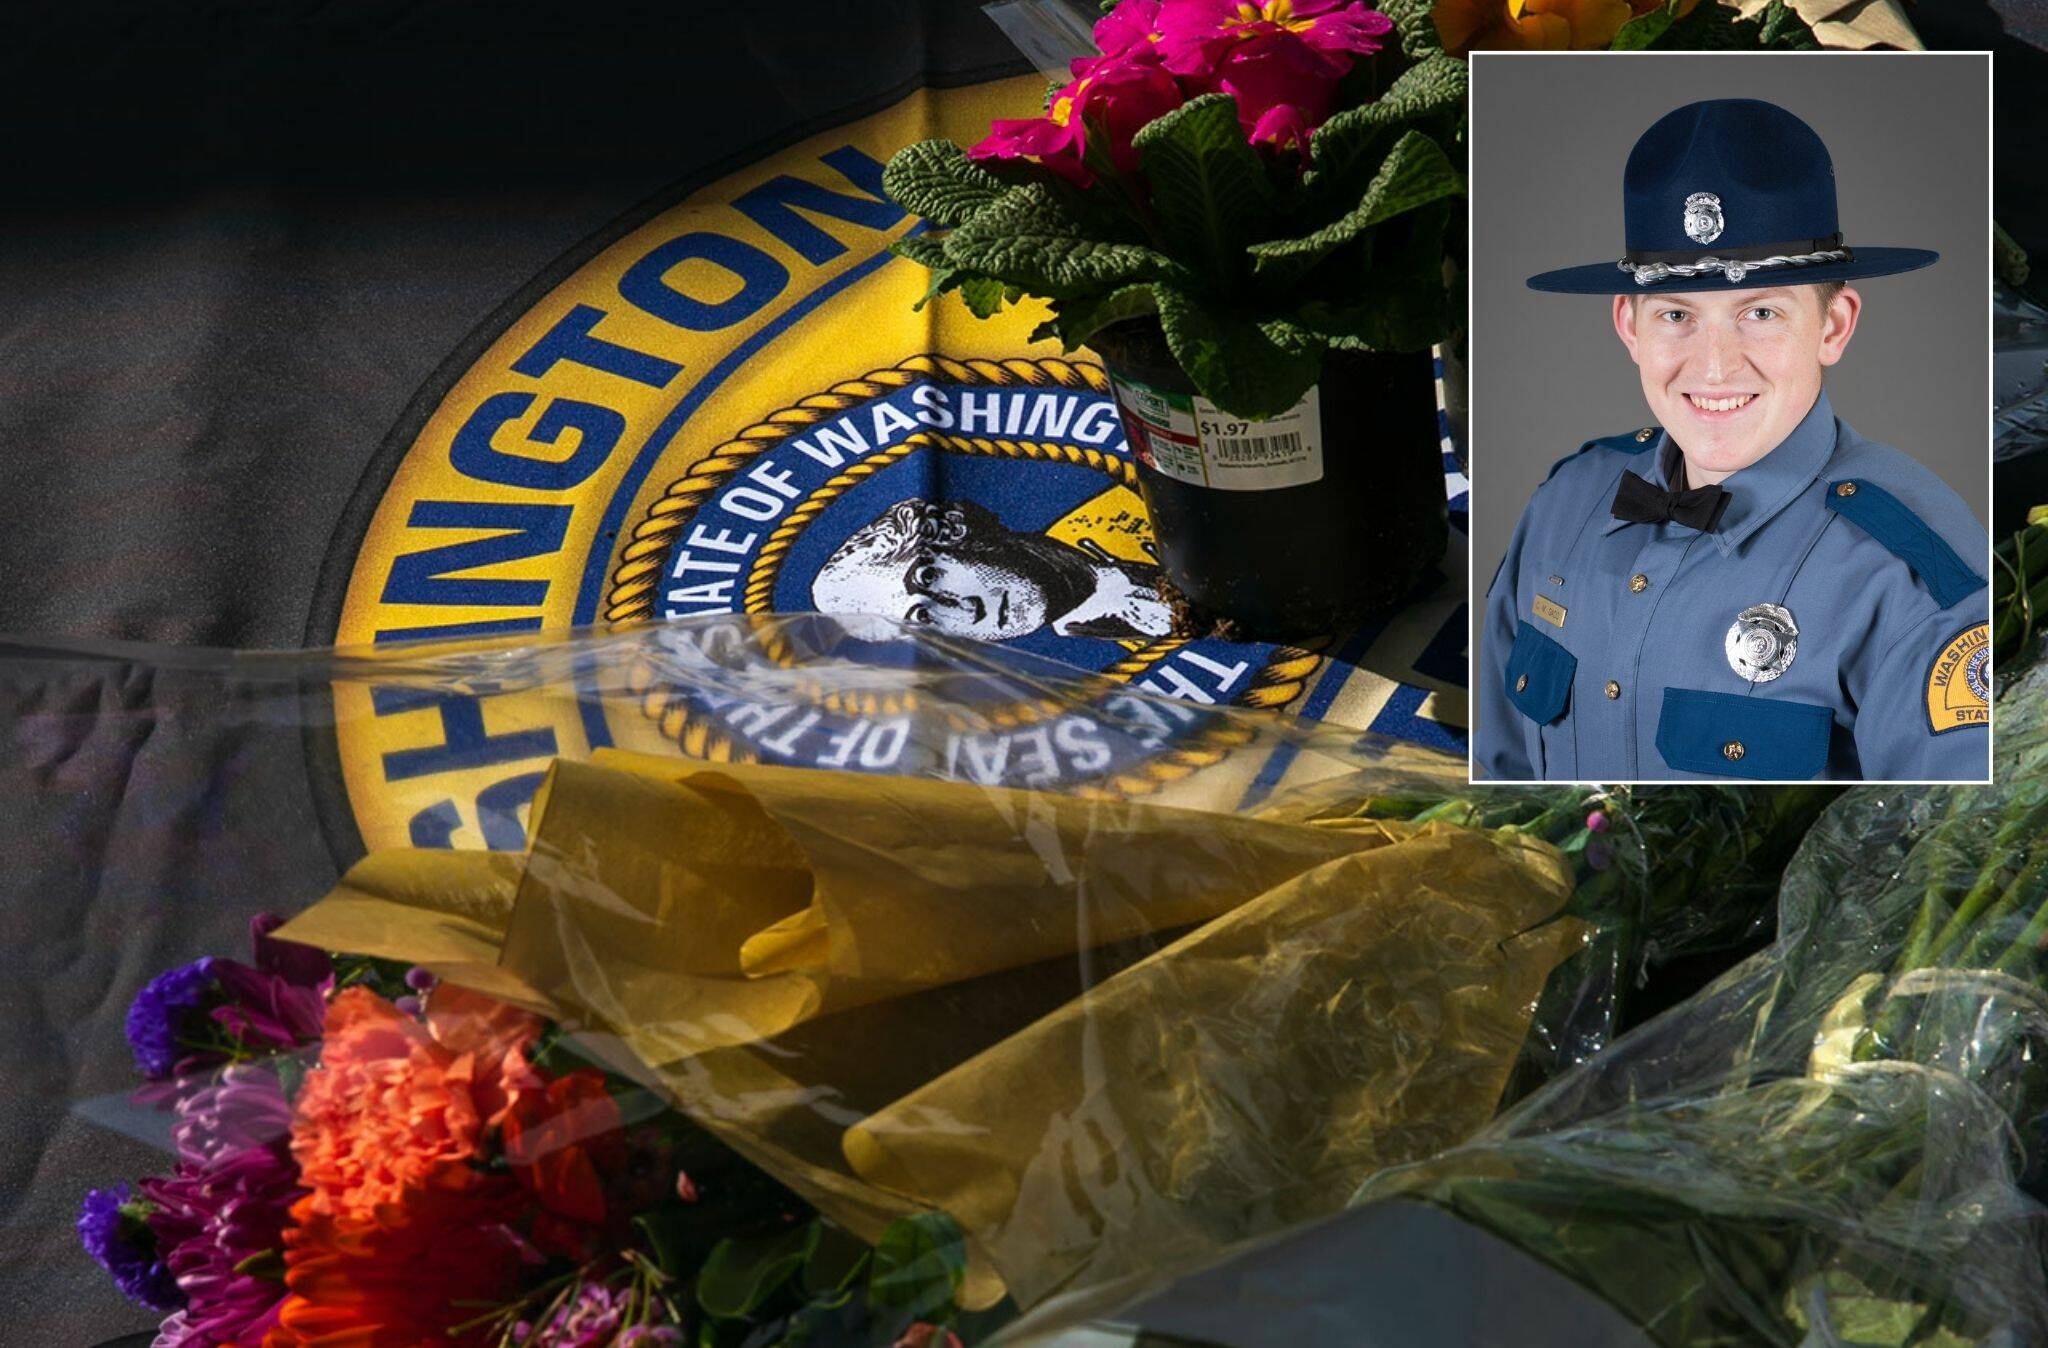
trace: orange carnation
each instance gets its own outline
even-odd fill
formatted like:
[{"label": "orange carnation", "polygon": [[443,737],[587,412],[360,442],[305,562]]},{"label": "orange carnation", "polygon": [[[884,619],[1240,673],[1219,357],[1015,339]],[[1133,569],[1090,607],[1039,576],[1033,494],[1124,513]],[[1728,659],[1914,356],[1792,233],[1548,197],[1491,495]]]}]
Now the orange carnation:
[{"label": "orange carnation", "polygon": [[476,1314],[456,1302],[507,1298],[515,1290],[518,1262],[513,1241],[492,1234],[526,1206],[516,1180],[471,1164],[518,1099],[543,1085],[525,1055],[541,1024],[536,1017],[445,984],[434,992],[425,1025],[365,988],[346,989],[329,1002],[320,1065],[308,1075],[295,1103],[291,1148],[309,1192],[292,1208],[293,1226],[285,1235],[288,1296],[266,1348],[408,1348],[444,1337],[446,1327]]}]

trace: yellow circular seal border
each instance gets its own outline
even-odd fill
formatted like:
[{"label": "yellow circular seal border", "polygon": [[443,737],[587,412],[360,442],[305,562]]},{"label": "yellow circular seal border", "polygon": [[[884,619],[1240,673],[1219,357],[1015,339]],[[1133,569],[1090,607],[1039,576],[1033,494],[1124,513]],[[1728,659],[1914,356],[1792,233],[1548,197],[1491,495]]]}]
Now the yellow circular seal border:
[{"label": "yellow circular seal border", "polygon": [[[631,623],[615,581],[635,543],[625,521],[647,521],[666,491],[656,477],[685,478],[727,446],[796,408],[847,382],[908,364],[902,352],[944,351],[970,366],[1064,362],[1054,342],[1031,343],[1037,306],[1018,306],[984,322],[949,296],[914,313],[926,278],[908,263],[888,264],[887,246],[915,226],[879,192],[879,167],[900,146],[932,135],[971,140],[995,117],[1029,114],[1042,98],[1042,83],[1032,76],[955,89],[918,91],[847,124],[810,136],[672,199],[637,210],[554,266],[491,316],[427,384],[388,439],[331,544],[326,568],[308,642],[356,649],[402,640],[521,640],[590,623]],[[566,694],[483,692],[411,697],[345,680],[332,689],[332,774],[330,819],[352,821],[362,847],[500,845],[549,758],[583,756],[605,739],[629,748],[691,749],[650,722],[645,741],[623,724],[596,727]],[[1292,702],[1323,662],[1314,652],[1277,649],[1228,700],[1268,708]],[[756,427],[740,437],[714,440],[698,427]],[[1147,789],[1136,779],[1102,784],[1109,790]],[[337,854],[353,850],[331,822]],[[1194,769],[1161,761],[1162,773]]]}]

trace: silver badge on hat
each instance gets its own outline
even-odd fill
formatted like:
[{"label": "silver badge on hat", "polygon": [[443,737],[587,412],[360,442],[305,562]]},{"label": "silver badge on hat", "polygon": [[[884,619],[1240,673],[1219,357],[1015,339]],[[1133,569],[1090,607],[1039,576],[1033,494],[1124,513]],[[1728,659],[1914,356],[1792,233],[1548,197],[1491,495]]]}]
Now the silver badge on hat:
[{"label": "silver badge on hat", "polygon": [[1721,202],[1717,195],[1706,191],[1688,195],[1684,205],[1683,225],[1686,235],[1701,245],[1710,244],[1722,234],[1725,225]]},{"label": "silver badge on hat", "polygon": [[1790,612],[1782,606],[1765,603],[1743,609],[1726,634],[1725,649],[1729,663],[1736,673],[1752,683],[1772,681],[1788,670],[1796,654],[1798,630]]}]

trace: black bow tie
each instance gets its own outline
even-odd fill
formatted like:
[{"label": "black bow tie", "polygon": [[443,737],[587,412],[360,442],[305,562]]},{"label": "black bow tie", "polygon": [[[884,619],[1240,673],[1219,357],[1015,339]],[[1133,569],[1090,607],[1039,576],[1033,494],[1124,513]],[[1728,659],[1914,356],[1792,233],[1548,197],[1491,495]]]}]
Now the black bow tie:
[{"label": "black bow tie", "polygon": [[1632,522],[1657,523],[1669,520],[1703,532],[1713,531],[1730,496],[1723,487],[1711,486],[1682,491],[1669,491],[1659,488],[1633,472],[1624,471],[1611,510],[1613,517]]}]

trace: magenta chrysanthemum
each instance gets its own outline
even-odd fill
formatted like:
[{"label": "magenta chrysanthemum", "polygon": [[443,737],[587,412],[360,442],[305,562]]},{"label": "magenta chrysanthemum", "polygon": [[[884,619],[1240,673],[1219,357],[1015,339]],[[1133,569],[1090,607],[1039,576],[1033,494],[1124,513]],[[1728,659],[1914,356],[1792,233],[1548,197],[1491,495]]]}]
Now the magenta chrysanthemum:
[{"label": "magenta chrysanthemum", "polygon": [[227,1068],[217,1083],[181,1100],[174,1132],[180,1158],[172,1176],[142,1181],[142,1190],[153,1206],[149,1222],[167,1266],[187,1304],[160,1329],[156,1348],[256,1348],[276,1321],[284,1293],[280,1247],[292,1202],[303,1193],[287,1149],[290,1107],[273,1072],[245,1065]]}]

